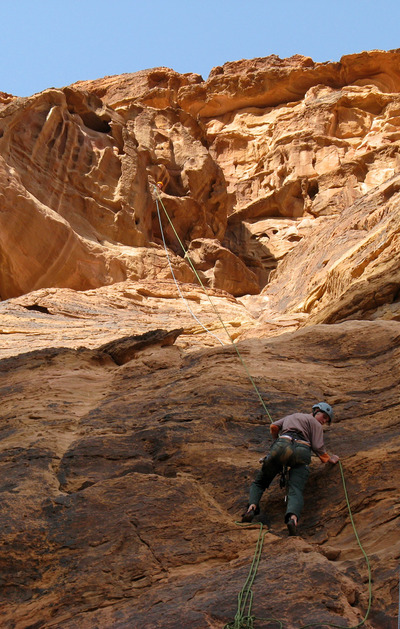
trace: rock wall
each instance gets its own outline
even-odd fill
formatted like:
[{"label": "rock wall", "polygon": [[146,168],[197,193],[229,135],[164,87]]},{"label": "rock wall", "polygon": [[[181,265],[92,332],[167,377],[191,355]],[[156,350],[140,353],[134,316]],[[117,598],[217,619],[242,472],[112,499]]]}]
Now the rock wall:
[{"label": "rock wall", "polygon": [[[344,57],[340,63],[317,64],[299,55],[283,61],[276,57],[229,63],[213,70],[205,83],[198,75],[182,75],[163,68],[76,84],[62,90],[49,90],[27,99],[3,98],[0,113],[0,170],[2,199],[0,296],[5,299],[44,287],[64,287],[82,290],[145,277],[170,277],[171,273],[162,243],[156,200],[158,195],[163,229],[177,275],[184,283],[195,279],[190,265],[182,261],[184,250],[194,251],[202,281],[209,287],[222,289],[236,296],[258,293],[268,285],[271,273],[302,240],[306,251],[313,247],[321,225],[331,232],[329,219],[339,218],[356,202],[361,223],[379,225],[377,214],[371,219],[371,196],[395,177],[399,169],[399,52],[372,52]],[[396,185],[385,187],[385,201],[392,202]],[[340,225],[334,225],[335,243],[341,238]],[[164,182],[161,195],[153,186],[158,180]],[[360,275],[368,282],[369,264]],[[344,285],[335,297],[345,298]],[[323,271],[324,279],[331,272],[330,265]],[[393,224],[394,239],[399,229]]]},{"label": "rock wall", "polygon": [[[108,108],[96,97],[68,88],[61,90],[49,90],[27,99],[15,99],[0,112],[2,126],[0,146],[1,205],[1,257],[0,296],[5,299],[43,287],[65,287],[83,290],[130,279],[168,276],[170,271],[161,240],[154,198],[154,184],[165,177],[173,194],[169,195],[168,214],[176,226],[178,237],[186,242],[198,237],[222,238],[226,224],[225,191],[222,172],[199,140],[195,140],[196,124],[185,112],[163,111],[134,105],[123,119]],[[179,279],[188,282],[194,277],[189,266],[170,252]],[[168,243],[183,256],[165,215],[164,226]],[[164,163],[172,165],[168,173]]]},{"label": "rock wall", "polygon": [[[340,455],[353,516],[372,570],[372,604],[364,625],[367,629],[395,629],[398,610],[400,393],[399,231],[400,51],[371,51],[322,65],[299,55],[283,61],[276,57],[232,62],[213,70],[208,79],[163,68],[85,82],[22,99],[0,92],[0,389],[2,396],[0,459],[2,493],[0,625],[11,629],[129,629],[222,628],[235,617],[238,596],[250,567],[260,526],[242,529],[235,523],[246,506],[248,487],[270,442],[264,403],[274,420],[324,399],[335,407],[335,421],[325,434],[328,451]],[[279,620],[286,629],[300,629],[303,625],[352,627],[362,622],[368,610],[368,569],[351,527],[339,469],[313,458],[298,538],[289,538],[283,521],[284,495],[275,481],[261,502],[266,538],[254,588],[253,616]],[[257,620],[254,625],[278,626],[276,621]]]}]

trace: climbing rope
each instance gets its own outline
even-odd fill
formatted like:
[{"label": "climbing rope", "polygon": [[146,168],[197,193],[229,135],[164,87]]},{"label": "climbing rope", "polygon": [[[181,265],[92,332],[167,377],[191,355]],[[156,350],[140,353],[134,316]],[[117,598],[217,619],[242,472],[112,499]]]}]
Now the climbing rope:
[{"label": "climbing rope", "polygon": [[369,559],[361,543],[354,521],[349,499],[342,465],[340,461],[338,462],[341,475],[344,493],[350,519],[354,534],[356,538],[359,547],[365,559],[368,570],[368,585],[369,597],[367,610],[363,619],[356,625],[344,628],[343,625],[338,625],[330,623],[313,623],[301,626],[299,629],[304,629],[315,626],[322,627],[331,627],[340,629],[356,629],[365,623],[369,615],[372,602],[372,577]]},{"label": "climbing rope", "polygon": [[[248,575],[242,589],[239,593],[237,610],[233,622],[226,624],[223,629],[254,629],[254,622],[257,618],[251,614],[253,599],[252,587],[257,574],[261,556],[263,544],[266,533],[262,533],[263,526],[260,522],[260,529],[255,551]],[[264,621],[273,622],[278,624],[280,629],[283,629],[283,625],[280,621],[273,618],[268,619],[261,619]]]},{"label": "climbing rope", "polygon": [[[285,629],[282,621],[272,618],[268,619],[251,615],[251,611],[253,600],[253,593],[251,589],[257,574],[258,567],[260,562],[262,547],[266,533],[262,534],[263,525],[260,522],[260,530],[253,559],[248,576],[243,587],[238,596],[238,608],[233,622],[225,625],[223,629],[255,629],[254,623],[256,620],[262,622],[272,622],[279,625],[280,629]],[[312,627],[329,627],[337,629],[357,629],[365,623],[370,613],[372,602],[372,577],[369,559],[361,543],[354,521],[349,499],[342,465],[339,460],[339,465],[345,498],[352,527],[358,544],[366,561],[368,572],[368,584],[369,597],[367,610],[363,619],[356,625],[348,627],[331,623],[322,623],[320,622],[303,625],[298,629],[306,629]],[[249,600],[247,612],[245,606]]]},{"label": "climbing rope", "polygon": [[[238,596],[238,606],[234,621],[225,625],[223,629],[254,629],[254,624],[256,620],[263,622],[271,622],[279,625],[279,629],[283,629],[283,623],[279,620],[272,618],[258,618],[251,614],[253,599],[252,587],[258,571],[264,540],[266,533],[262,533],[263,526],[261,522],[259,535],[250,569],[244,585]],[[158,187],[154,186],[156,193],[156,204],[159,223],[163,242],[172,276],[174,280],[180,295],[184,300],[191,314],[200,325],[223,345],[222,341],[202,324],[192,311],[183,296],[173,270],[165,239],[159,207],[160,203],[177,240],[198,281],[202,288],[236,352],[239,359],[246,372],[271,423],[273,420],[238,348],[208,293],[174,226],[162,201]],[[337,629],[357,629],[365,623],[370,613],[372,602],[372,577],[369,559],[361,543],[354,521],[349,499],[342,465],[339,460],[339,465],[345,498],[352,527],[359,547],[366,561],[368,570],[368,584],[369,597],[367,610],[363,620],[356,625],[346,628],[342,625],[320,622],[303,625],[298,629],[306,629],[310,627],[331,627]],[[399,584],[399,611],[400,609],[400,582]],[[400,615],[398,628],[400,629]]]},{"label": "climbing rope", "polygon": [[[166,245],[158,203],[159,202],[178,242],[182,249],[185,258],[191,267],[211,306],[220,322],[236,352],[237,355],[266,413],[271,423],[273,420],[268,410],[256,384],[248,369],[246,364],[238,348],[217,309],[206,289],[192,261],[177,232],[161,198],[159,188],[155,185],[153,185],[156,195],[156,203],[160,227],[163,241],[170,267],[172,269],[168,252]],[[173,277],[177,286],[178,284],[173,273]],[[201,324],[204,329],[208,330]],[[218,339],[223,344],[223,343]]]},{"label": "climbing rope", "polygon": [[158,217],[162,239],[168,262],[170,270],[180,296],[183,300],[185,302],[186,306],[193,317],[202,328],[208,333],[212,336],[224,347],[224,343],[214,334],[198,319],[196,315],[190,307],[189,303],[185,298],[181,290],[178,282],[176,278],[170,258],[167,247],[164,232],[162,225],[161,217],[158,200],[156,197],[156,205]]}]

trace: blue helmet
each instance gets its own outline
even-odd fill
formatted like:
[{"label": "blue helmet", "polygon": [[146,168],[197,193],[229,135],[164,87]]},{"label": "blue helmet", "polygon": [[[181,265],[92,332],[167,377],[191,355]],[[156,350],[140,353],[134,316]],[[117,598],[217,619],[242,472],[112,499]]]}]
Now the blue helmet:
[{"label": "blue helmet", "polygon": [[314,417],[317,411],[321,411],[327,414],[329,418],[329,423],[331,422],[334,416],[334,413],[332,408],[328,403],[324,402],[319,402],[321,403],[314,404],[312,407]]}]

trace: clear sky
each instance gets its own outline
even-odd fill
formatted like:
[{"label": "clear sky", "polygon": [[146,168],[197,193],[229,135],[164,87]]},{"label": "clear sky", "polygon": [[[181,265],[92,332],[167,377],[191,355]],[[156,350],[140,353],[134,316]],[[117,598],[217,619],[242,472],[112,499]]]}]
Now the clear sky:
[{"label": "clear sky", "polygon": [[1,38],[0,91],[26,97],[49,87],[61,87],[79,80],[93,79],[160,66],[170,67],[181,73],[196,72],[206,79],[212,67],[231,61],[275,54],[282,58],[299,53],[310,57],[315,61],[337,61],[344,55],[374,49],[388,50],[400,47],[400,0],[164,0],[0,0],[1,16]]}]

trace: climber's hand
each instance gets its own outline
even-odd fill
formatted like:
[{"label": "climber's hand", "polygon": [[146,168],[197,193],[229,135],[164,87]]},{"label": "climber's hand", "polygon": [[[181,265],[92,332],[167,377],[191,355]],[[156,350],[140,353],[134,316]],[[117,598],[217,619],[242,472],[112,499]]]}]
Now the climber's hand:
[{"label": "climber's hand", "polygon": [[328,461],[330,463],[334,464],[338,463],[339,459],[340,458],[336,455],[331,455]]}]

